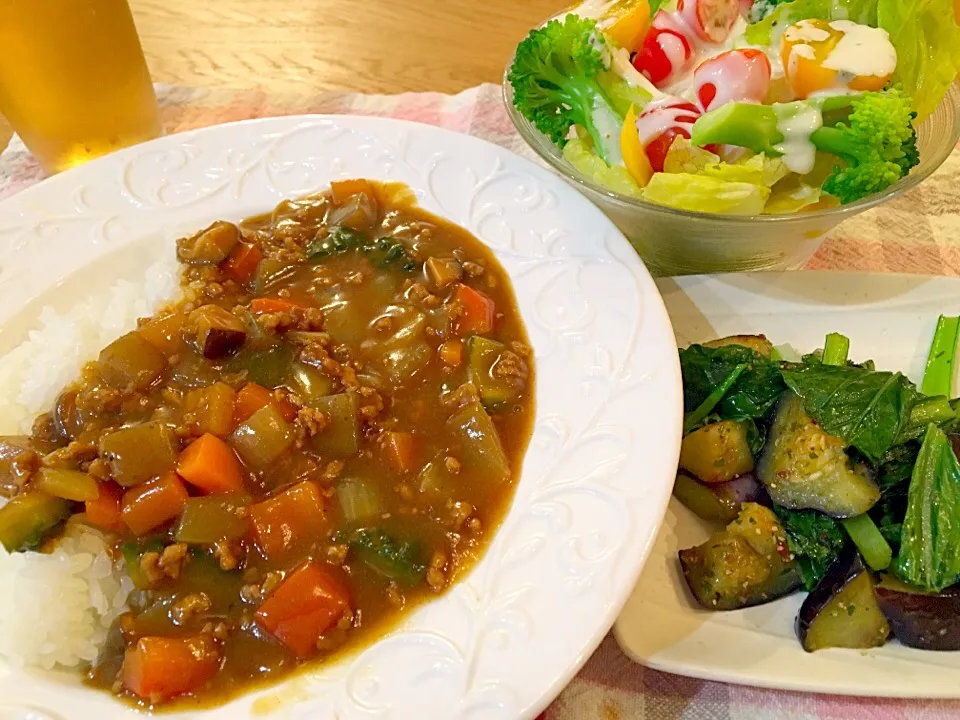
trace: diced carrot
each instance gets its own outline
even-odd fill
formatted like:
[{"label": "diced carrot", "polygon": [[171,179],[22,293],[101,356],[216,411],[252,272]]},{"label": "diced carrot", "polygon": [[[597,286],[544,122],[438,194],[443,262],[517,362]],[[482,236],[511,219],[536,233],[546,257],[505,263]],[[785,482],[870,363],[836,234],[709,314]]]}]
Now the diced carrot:
[{"label": "diced carrot", "polygon": [[249,507],[249,517],[258,546],[265,557],[270,559],[282,556],[303,543],[311,540],[326,531],[326,521],[323,498],[315,485],[308,480],[293,486],[273,497]]},{"label": "diced carrot", "polygon": [[444,342],[439,346],[438,351],[441,359],[444,364],[451,367],[457,367],[462,363],[463,355],[463,343],[459,340],[449,340]]},{"label": "diced carrot", "polygon": [[287,298],[273,297],[254,298],[250,303],[250,311],[255,314],[289,312],[308,307],[307,305]]},{"label": "diced carrot", "polygon": [[328,570],[314,562],[307,562],[288,575],[255,613],[256,621],[266,630],[275,636],[300,658],[307,657],[316,650],[317,641],[343,614],[349,606],[349,593],[342,583]]},{"label": "diced carrot", "polygon": [[383,448],[390,462],[398,473],[412,472],[416,467],[417,443],[415,437],[412,433],[388,431],[383,433]]},{"label": "diced carrot", "polygon": [[278,400],[271,391],[255,383],[248,383],[238,392],[235,407],[235,414],[234,418],[237,424],[244,422],[256,412],[272,402],[286,421],[291,422],[297,415],[297,408],[285,399]]},{"label": "diced carrot", "polygon": [[460,307],[461,311],[454,321],[455,330],[458,335],[489,333],[493,328],[495,308],[494,301],[482,293],[464,284],[458,284],[452,297],[453,301]]},{"label": "diced carrot", "polygon": [[230,278],[242,285],[246,284],[253,276],[263,256],[258,244],[241,242],[234,249],[221,266],[222,271]]},{"label": "diced carrot", "polygon": [[231,492],[243,490],[243,472],[241,464],[231,447],[218,437],[209,432],[194,441],[180,454],[177,464],[177,472],[185,480],[207,494]]},{"label": "diced carrot", "polygon": [[121,518],[128,528],[137,535],[142,535],[177,517],[183,510],[189,495],[178,475],[170,470],[157,479],[130,489],[124,493],[121,502]]},{"label": "diced carrot", "polygon": [[153,636],[142,637],[126,650],[122,670],[122,679],[125,689],[141,698],[156,703],[197,690],[216,675],[220,664],[220,653],[214,640],[209,635],[200,634],[177,638]]},{"label": "diced carrot", "polygon": [[123,493],[122,489],[114,482],[103,482],[98,484],[99,495],[96,499],[85,501],[85,512],[87,521],[104,530],[117,532],[126,529],[121,517],[121,500]]},{"label": "diced carrot", "polygon": [[332,198],[335,204],[340,205],[353,196],[362,193],[367,195],[372,198],[375,197],[374,189],[368,180],[362,179],[351,179],[349,180],[337,181],[331,182],[331,190]]}]

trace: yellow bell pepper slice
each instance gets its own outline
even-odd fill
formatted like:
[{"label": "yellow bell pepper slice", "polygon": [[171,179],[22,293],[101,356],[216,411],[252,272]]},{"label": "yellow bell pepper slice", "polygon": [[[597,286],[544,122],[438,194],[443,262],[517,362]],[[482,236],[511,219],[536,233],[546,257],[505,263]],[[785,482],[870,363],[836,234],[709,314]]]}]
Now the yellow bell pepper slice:
[{"label": "yellow bell pepper slice", "polygon": [[627,114],[622,127],[620,139],[621,152],[624,160],[624,164],[630,174],[641,187],[646,186],[653,174],[653,170],[639,136],[636,125],[637,115],[634,106],[631,106]]},{"label": "yellow bell pepper slice", "polygon": [[613,24],[604,29],[605,34],[619,45],[631,52],[639,48],[650,26],[650,6],[648,0],[622,0],[609,8],[604,16],[604,20],[614,19]]}]

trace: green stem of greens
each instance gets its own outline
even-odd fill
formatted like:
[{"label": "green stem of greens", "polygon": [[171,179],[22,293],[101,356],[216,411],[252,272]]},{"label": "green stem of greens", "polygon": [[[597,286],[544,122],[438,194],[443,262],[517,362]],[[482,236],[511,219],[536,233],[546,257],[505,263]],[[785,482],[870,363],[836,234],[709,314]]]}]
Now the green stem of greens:
[{"label": "green stem of greens", "polygon": [[892,550],[874,522],[869,515],[865,514],[841,520],[842,525],[862,555],[869,567],[876,571],[884,570],[890,565],[892,558]]},{"label": "green stem of greens", "polygon": [[686,435],[700,424],[723,398],[732,387],[740,376],[747,368],[747,364],[739,364],[730,372],[721,384],[714,389],[700,405],[685,416],[683,426],[683,434]]},{"label": "green stem of greens", "polygon": [[850,343],[849,339],[844,335],[837,333],[831,333],[826,336],[822,359],[822,365],[833,365],[840,366],[845,365],[847,361]]},{"label": "green stem of greens", "polygon": [[954,361],[960,336],[960,317],[950,317],[940,316],[936,328],[920,390],[927,395],[942,395],[948,397],[952,395]]},{"label": "green stem of greens", "polygon": [[925,426],[931,423],[939,425],[956,418],[956,412],[951,405],[949,400],[942,395],[921,400],[911,409],[909,421],[910,425]]}]

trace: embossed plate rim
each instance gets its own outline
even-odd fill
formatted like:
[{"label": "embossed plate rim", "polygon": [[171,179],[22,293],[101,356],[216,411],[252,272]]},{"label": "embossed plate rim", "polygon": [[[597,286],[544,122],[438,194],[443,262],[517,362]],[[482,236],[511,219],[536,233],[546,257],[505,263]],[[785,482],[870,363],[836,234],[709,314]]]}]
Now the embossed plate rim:
[{"label": "embossed plate rim", "polygon": [[[678,452],[682,402],[672,329],[653,281],[620,233],[601,212],[554,174],[485,141],[430,126],[379,118],[340,116],[294,116],[238,122],[168,137],[110,155],[46,181],[0,203],[0,325],[10,319],[11,308],[72,277],[99,257],[119,258],[120,249],[147,248],[152,241],[220,217],[235,218],[272,207],[282,197],[308,191],[338,177],[361,174],[409,182],[425,207],[466,226],[491,245],[512,278],[538,361],[537,426],[512,508],[483,560],[446,596],[413,612],[392,635],[340,663],[304,674],[211,711],[189,711],[168,717],[231,718],[267,714],[271,717],[419,717],[510,718],[536,715],[557,694],[598,645],[622,605],[651,546],[667,502]],[[135,715],[102,693],[79,689],[64,677],[0,668],[0,696],[59,717],[108,719]],[[543,391],[550,377],[566,381],[563,393]],[[42,281],[30,278],[42,266]],[[383,657],[389,673],[378,672]]]}]

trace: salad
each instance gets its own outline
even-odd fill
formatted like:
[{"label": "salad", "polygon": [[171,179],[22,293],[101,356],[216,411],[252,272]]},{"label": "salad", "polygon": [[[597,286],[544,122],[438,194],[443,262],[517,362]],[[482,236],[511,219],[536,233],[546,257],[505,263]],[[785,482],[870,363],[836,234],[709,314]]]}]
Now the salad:
[{"label": "salad", "polygon": [[919,161],[915,128],[944,98],[960,69],[960,30],[953,0],[588,0],[530,32],[518,46],[508,77],[517,110],[562,150],[564,158],[581,174],[615,192],[680,209],[740,215],[792,213],[854,202],[884,190],[905,176]]},{"label": "salad", "polygon": [[906,646],[930,650],[960,650],[960,399],[951,399],[954,362],[960,333],[960,318],[940,317],[920,388],[900,373],[877,370],[873,363],[848,360],[849,340],[840,334],[828,334],[823,349],[801,357],[789,348],[775,348],[764,336],[734,336],[680,350],[686,412],[675,496],[702,519],[725,526],[701,545],[678,552],[683,575],[695,600],[707,610],[733,610],[769,602],[801,589],[808,591],[796,621],[796,633],[804,649],[810,652],[830,647],[867,648],[883,646],[892,635]]}]

